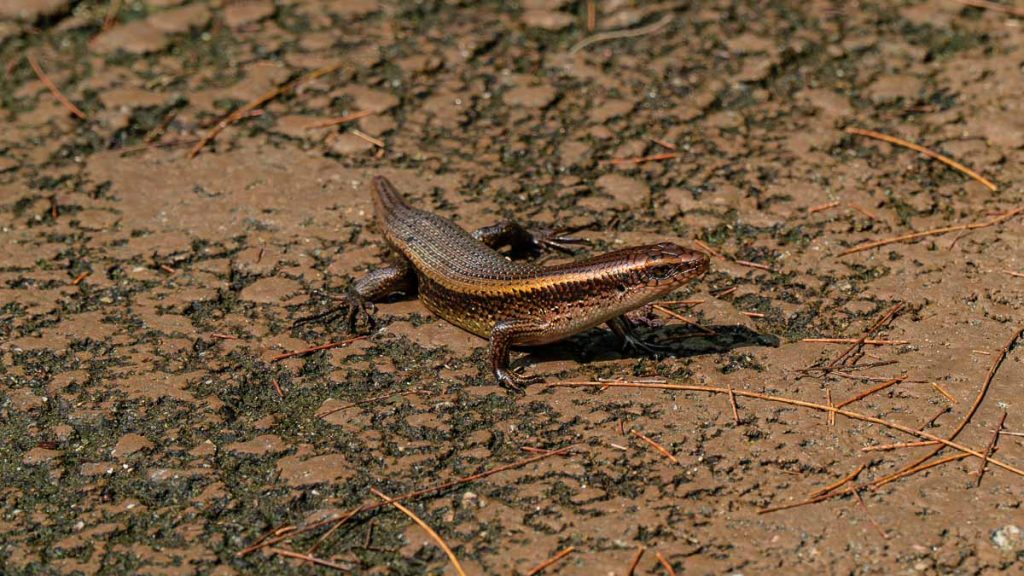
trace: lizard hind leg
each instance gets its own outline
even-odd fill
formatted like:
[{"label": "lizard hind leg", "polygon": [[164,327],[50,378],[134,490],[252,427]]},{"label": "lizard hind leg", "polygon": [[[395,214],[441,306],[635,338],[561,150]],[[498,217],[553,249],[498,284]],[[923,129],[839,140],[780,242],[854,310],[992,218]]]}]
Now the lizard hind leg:
[{"label": "lizard hind leg", "polygon": [[346,317],[350,332],[355,332],[360,319],[364,320],[367,326],[372,330],[375,325],[374,314],[376,309],[373,303],[396,293],[410,294],[415,291],[416,279],[413,267],[407,260],[401,259],[389,266],[379,268],[356,280],[346,293],[345,299],[348,310]]},{"label": "lizard hind leg", "polygon": [[543,382],[543,378],[539,376],[526,377],[512,370],[509,366],[511,347],[527,336],[544,330],[548,324],[524,320],[503,320],[496,323],[491,332],[489,350],[491,366],[494,375],[500,385],[514,391],[522,392],[524,387],[531,384]]},{"label": "lizard hind leg", "polygon": [[361,320],[371,330],[375,327],[374,314],[376,309],[373,303],[395,293],[414,294],[416,287],[416,280],[413,268],[405,259],[394,262],[392,265],[376,269],[352,283],[342,298],[344,303],[321,313],[298,319],[294,325],[304,324],[314,321],[330,319],[344,312],[349,332],[355,332]]}]

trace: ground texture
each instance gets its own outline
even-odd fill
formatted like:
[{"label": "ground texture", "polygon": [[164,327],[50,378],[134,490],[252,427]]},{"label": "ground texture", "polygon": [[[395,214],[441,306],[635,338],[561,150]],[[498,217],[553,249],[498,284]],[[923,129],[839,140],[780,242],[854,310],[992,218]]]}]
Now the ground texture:
[{"label": "ground texture", "polygon": [[[1024,479],[992,465],[976,487],[979,457],[957,460],[875,489],[870,483],[933,451],[932,446],[864,453],[865,446],[921,440],[876,423],[740,396],[735,416],[728,395],[652,389],[532,387],[521,396],[496,387],[487,368],[484,342],[437,320],[414,299],[381,304],[376,331],[345,346],[273,362],[277,355],[348,338],[343,318],[294,322],[332,308],[352,279],[380,264],[383,246],[371,223],[368,181],[385,174],[416,203],[473,228],[505,218],[581,228],[593,252],[654,241],[702,242],[716,252],[711,273],[676,297],[700,302],[674,307],[714,333],[669,318],[646,335],[675,349],[662,359],[619,353],[603,329],[516,358],[551,382],[611,378],[725,387],[825,404],[849,399],[894,376],[907,378],[846,408],[947,438],[969,412],[1000,350],[1022,326],[1024,220],[1015,218],[965,234],[956,231],[841,256],[858,242],[994,219],[1024,204],[1024,29],[1019,18],[946,0],[861,2],[594,2],[379,2],[375,0],[130,1],[0,0],[0,415],[0,572],[7,574],[294,574],[337,571],[281,555],[308,551],[328,530],[305,527],[377,500],[372,487],[394,496],[535,457],[535,462],[405,501],[449,543],[468,573],[520,573],[573,546],[547,573],[624,575],[642,546],[637,574],[681,573],[979,574],[1024,572]],[[318,545],[313,556],[359,573],[455,574],[449,559],[409,517],[387,507],[357,514]],[[958,442],[984,452],[1005,410],[1005,430],[1021,432],[1024,351],[1011,349]],[[942,152],[994,180],[997,191],[918,153],[846,132],[851,126],[889,133]],[[259,104],[189,158],[191,147],[225,115],[298,78],[298,85]],[[864,348],[827,370],[847,345],[801,342],[808,337],[858,338],[882,319],[873,338],[905,342]],[[863,466],[857,480],[819,504],[763,514],[838,481]],[[1002,434],[993,455],[1003,463],[1024,463],[1024,438]],[[299,533],[246,555],[238,554],[267,532],[285,535]],[[32,63],[83,113],[80,119],[52,95]],[[318,128],[323,121],[359,112],[369,113],[344,124]],[[625,28],[639,32],[616,40],[600,34]]]}]

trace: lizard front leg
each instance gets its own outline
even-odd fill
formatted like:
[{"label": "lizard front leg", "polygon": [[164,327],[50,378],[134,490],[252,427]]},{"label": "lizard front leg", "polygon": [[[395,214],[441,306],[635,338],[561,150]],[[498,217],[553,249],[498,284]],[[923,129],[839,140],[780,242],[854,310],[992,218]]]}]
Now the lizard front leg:
[{"label": "lizard front leg", "polygon": [[509,368],[510,351],[512,346],[525,340],[530,336],[542,332],[548,328],[548,323],[518,319],[516,320],[501,320],[491,329],[489,351],[492,370],[499,384],[507,388],[517,391],[530,384],[542,382],[543,378],[539,376],[525,377],[518,374]]},{"label": "lizard front leg", "polygon": [[622,348],[627,351],[633,351],[644,352],[650,354],[663,353],[671,350],[670,347],[646,341],[637,335],[633,321],[624,315],[613,318],[607,322],[608,327],[613,331],[620,341]]}]

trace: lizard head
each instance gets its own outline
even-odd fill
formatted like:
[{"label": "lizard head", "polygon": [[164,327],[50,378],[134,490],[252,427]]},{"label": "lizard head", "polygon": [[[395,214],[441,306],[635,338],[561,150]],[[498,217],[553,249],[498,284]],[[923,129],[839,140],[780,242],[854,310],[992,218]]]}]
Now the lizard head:
[{"label": "lizard head", "polygon": [[667,293],[699,277],[708,271],[709,265],[709,257],[704,253],[688,249],[672,243],[660,243],[654,245],[638,248],[642,253],[643,258],[637,271],[640,277],[647,287],[656,289],[661,293]]}]

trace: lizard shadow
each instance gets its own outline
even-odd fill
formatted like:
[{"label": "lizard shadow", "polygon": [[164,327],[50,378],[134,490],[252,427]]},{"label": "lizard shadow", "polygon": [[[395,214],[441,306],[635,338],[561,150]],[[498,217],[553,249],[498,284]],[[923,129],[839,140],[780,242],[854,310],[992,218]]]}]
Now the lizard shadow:
[{"label": "lizard shadow", "polygon": [[679,325],[672,325],[648,329],[640,329],[638,334],[645,342],[652,343],[663,349],[654,354],[636,349],[624,350],[612,332],[605,329],[593,329],[564,341],[537,347],[525,347],[520,349],[529,354],[522,361],[538,365],[547,362],[571,360],[582,364],[600,360],[666,357],[682,358],[727,352],[737,348],[752,347],[778,347],[782,340],[774,335],[761,333],[740,325],[716,325],[704,327],[713,334],[694,327]]}]

